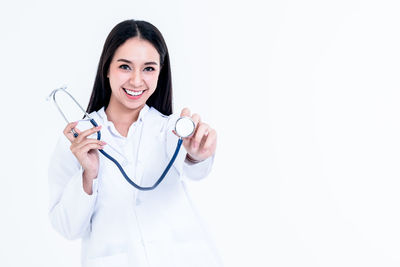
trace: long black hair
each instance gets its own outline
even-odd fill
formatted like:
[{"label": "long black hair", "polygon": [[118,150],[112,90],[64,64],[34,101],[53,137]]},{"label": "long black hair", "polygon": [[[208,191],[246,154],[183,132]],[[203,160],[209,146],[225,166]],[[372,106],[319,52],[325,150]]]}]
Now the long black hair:
[{"label": "long black hair", "polygon": [[107,108],[111,95],[111,87],[107,75],[110,64],[115,52],[127,39],[134,37],[138,37],[151,43],[159,53],[161,69],[159,75],[156,89],[147,101],[146,104],[155,108],[166,116],[172,114],[172,86],[170,62],[167,46],[161,33],[155,26],[148,22],[144,21],[136,21],[132,19],[121,22],[115,26],[109,34],[105,42],[99,63],[90,100],[87,109],[87,113],[97,111],[103,107]]}]

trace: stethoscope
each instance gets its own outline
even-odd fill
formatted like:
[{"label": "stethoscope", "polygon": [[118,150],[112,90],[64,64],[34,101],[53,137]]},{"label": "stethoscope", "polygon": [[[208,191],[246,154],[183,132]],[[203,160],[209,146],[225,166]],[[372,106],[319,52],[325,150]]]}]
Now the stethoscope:
[{"label": "stethoscope", "polygon": [[[191,118],[187,117],[180,117],[175,124],[175,132],[179,137],[176,149],[169,163],[160,177],[153,186],[149,187],[144,187],[140,186],[131,180],[126,173],[122,167],[119,162],[102,149],[97,150],[117,166],[121,173],[128,183],[139,190],[145,191],[154,189],[162,182],[175,160],[178,154],[184,138],[190,137],[193,133],[195,129],[195,124]],[[48,97],[48,100],[52,99],[58,110],[67,123],[70,123],[58,104],[55,97],[57,93],[61,91],[67,94],[76,104],[83,112],[85,117],[89,120],[94,127],[98,126],[97,122],[92,118],[90,116],[82,107],[70,93],[66,91],[66,86],[53,90]],[[99,130],[97,133],[97,140],[101,140],[101,133]],[[78,133],[72,128],[72,132],[75,138],[78,136]]]}]

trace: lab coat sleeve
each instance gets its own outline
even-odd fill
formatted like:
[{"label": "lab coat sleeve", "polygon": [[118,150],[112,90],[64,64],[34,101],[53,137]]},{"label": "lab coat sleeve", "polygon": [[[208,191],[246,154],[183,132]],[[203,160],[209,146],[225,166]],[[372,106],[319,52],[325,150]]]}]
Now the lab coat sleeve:
[{"label": "lab coat sleeve", "polygon": [[[178,171],[183,177],[188,178],[192,180],[200,180],[206,177],[211,171],[214,160],[215,155],[214,155],[203,161],[196,164],[190,163],[185,160],[187,152],[183,145],[182,146],[180,152],[174,164],[175,167]],[[175,150],[178,138],[175,134],[171,133],[175,126],[175,122],[180,117],[174,114],[174,115],[169,116],[168,122],[166,128],[168,129],[166,134],[167,152],[169,158],[171,158]]]},{"label": "lab coat sleeve", "polygon": [[214,160],[215,155],[213,155],[205,160],[195,164],[184,161],[183,168],[183,172],[184,176],[189,178],[193,180],[199,180],[205,178],[211,171]]},{"label": "lab coat sleeve", "polygon": [[82,169],[78,161],[70,151],[69,146],[69,142],[63,135],[59,141],[52,156],[48,170],[49,180],[50,199],[49,208],[49,215],[52,226],[63,236],[68,239],[75,239],[81,237],[86,233],[90,226],[91,216],[93,212],[97,195],[97,178],[93,182],[93,194],[89,195],[83,190]]}]

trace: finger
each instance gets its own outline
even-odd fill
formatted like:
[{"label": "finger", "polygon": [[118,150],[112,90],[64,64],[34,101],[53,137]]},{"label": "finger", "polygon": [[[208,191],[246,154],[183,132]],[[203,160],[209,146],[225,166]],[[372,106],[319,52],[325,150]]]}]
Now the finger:
[{"label": "finger", "polygon": [[72,122],[67,124],[63,131],[64,134],[69,132],[73,129],[75,128],[78,123],[78,121],[74,122]]},{"label": "finger", "polygon": [[[82,155],[87,154],[90,150],[95,149],[103,149],[104,147],[103,145],[96,143],[90,143],[85,145],[78,150],[76,150],[74,154]],[[74,152],[73,150],[72,152]]]},{"label": "finger", "polygon": [[90,135],[95,133],[96,132],[100,131],[101,127],[101,125],[99,125],[99,126],[91,128],[80,133],[79,134],[75,141],[77,143],[83,142],[82,141],[84,138],[85,140],[87,136],[91,136]]},{"label": "finger", "polygon": [[106,142],[100,140],[88,138],[79,143],[73,143],[71,146],[71,152],[72,150],[76,151],[80,150],[84,147],[89,144],[97,144],[101,146],[107,145],[106,144]]},{"label": "finger", "polygon": [[195,113],[191,116],[191,118],[195,124],[195,132],[197,128],[199,123],[201,122],[201,118],[200,118],[199,114]]},{"label": "finger", "polygon": [[185,108],[182,109],[180,116],[182,117],[187,116],[185,117],[190,117],[191,111],[190,113],[190,109],[185,107]]},{"label": "finger", "polygon": [[73,135],[72,131],[76,126],[79,123],[77,122],[70,122],[72,123],[68,123],[66,127],[64,128],[63,132],[65,136],[66,136],[68,140],[72,142],[75,139]]},{"label": "finger", "polygon": [[195,113],[195,114],[192,115],[191,118],[195,125],[195,127],[192,136],[188,137],[189,138],[184,138],[184,143],[183,143],[186,148],[189,147],[192,143],[193,138],[195,135],[197,128],[198,125],[201,121],[201,119],[199,115]]},{"label": "finger", "polygon": [[192,139],[191,145],[194,150],[198,149],[203,138],[203,137],[207,136],[209,128],[210,128],[208,124],[204,123],[199,123],[199,125]]},{"label": "finger", "polygon": [[206,140],[200,149],[201,153],[206,153],[206,154],[210,153],[210,155],[214,154],[216,146],[217,136],[217,134],[215,130],[214,129],[210,129],[209,128],[208,133]]},{"label": "finger", "polygon": [[180,137],[176,132],[175,130],[172,130],[172,133],[178,137],[180,138]]}]

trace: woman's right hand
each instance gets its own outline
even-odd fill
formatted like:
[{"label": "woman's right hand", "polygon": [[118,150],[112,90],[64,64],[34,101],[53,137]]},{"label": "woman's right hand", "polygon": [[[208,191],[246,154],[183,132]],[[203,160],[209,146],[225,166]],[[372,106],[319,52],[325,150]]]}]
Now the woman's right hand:
[{"label": "woman's right hand", "polygon": [[[87,137],[95,133],[101,129],[101,126],[96,127],[80,132],[76,127],[79,122],[72,122],[67,125],[63,132],[68,139],[71,143],[70,150],[78,160],[84,170],[83,177],[85,180],[89,179],[88,183],[90,183],[93,179],[97,178],[99,166],[99,156],[97,150],[102,149],[106,143],[103,141]],[[75,138],[72,132],[73,128],[77,134],[78,132],[78,137]]]}]

